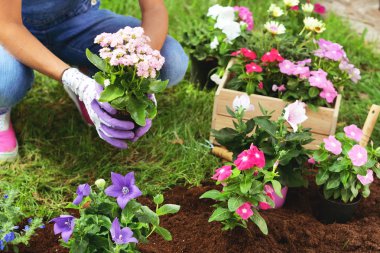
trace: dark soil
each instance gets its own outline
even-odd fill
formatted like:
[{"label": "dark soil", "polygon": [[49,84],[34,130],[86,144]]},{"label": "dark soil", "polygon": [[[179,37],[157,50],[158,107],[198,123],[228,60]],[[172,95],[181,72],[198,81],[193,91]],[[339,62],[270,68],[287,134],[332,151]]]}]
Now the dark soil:
[{"label": "dark soil", "polygon": [[[335,224],[325,225],[316,220],[312,214],[311,205],[315,205],[317,197],[317,190],[314,185],[307,189],[290,189],[287,200],[283,208],[261,212],[268,224],[269,230],[269,236],[264,236],[252,223],[247,230],[239,228],[232,231],[222,231],[218,222],[208,223],[208,219],[213,209],[209,207],[214,203],[209,200],[200,200],[199,196],[206,191],[212,189],[212,186],[197,187],[189,189],[182,187],[176,187],[165,194],[166,203],[181,204],[181,211],[177,214],[162,218],[161,225],[170,230],[174,240],[168,243],[155,234],[150,239],[150,244],[140,245],[142,253],[236,253],[285,252],[380,252],[380,182],[378,180],[372,184],[370,197],[362,201],[358,211],[352,221],[346,224]],[[40,230],[37,236],[32,239],[29,248],[21,248],[20,253],[68,253],[57,245],[58,237],[53,235],[52,225],[48,225],[45,230]],[[145,197],[142,202],[149,204]]]}]

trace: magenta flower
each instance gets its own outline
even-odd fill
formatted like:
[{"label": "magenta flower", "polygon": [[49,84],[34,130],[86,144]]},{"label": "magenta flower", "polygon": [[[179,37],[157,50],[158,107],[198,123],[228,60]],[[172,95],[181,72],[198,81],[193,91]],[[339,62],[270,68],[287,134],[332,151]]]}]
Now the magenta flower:
[{"label": "magenta flower", "polygon": [[115,218],[112,224],[110,231],[112,240],[117,244],[121,245],[123,244],[134,243],[138,243],[138,241],[134,236],[133,238],[133,233],[131,229],[127,227],[126,227],[122,229],[121,228],[118,218]]},{"label": "magenta flower", "polygon": [[240,53],[246,58],[251,60],[255,60],[257,57],[256,53],[249,49],[245,48],[241,48]]},{"label": "magenta flower", "polygon": [[264,86],[263,82],[259,82],[258,87],[258,88],[262,90],[264,87]]},{"label": "magenta flower", "polygon": [[253,62],[252,63],[246,64],[245,69],[246,67],[246,72],[249,73],[254,73],[252,72],[261,73],[263,71],[261,66],[260,66],[257,64]]},{"label": "magenta flower", "polygon": [[239,154],[237,158],[234,162],[234,163],[240,171],[241,170],[247,170],[253,168],[255,164],[254,160],[252,158],[251,154],[249,150],[245,150]]},{"label": "magenta flower", "polygon": [[357,125],[352,124],[352,125],[344,127],[344,131],[347,137],[354,140],[358,142],[360,141],[363,135],[363,133],[361,129],[356,126]]},{"label": "magenta flower", "polygon": [[277,49],[273,48],[272,48],[270,52],[265,53],[261,58],[261,61],[266,63],[271,62],[276,62],[274,61],[280,62],[284,61],[284,59],[280,54]]},{"label": "magenta flower", "polygon": [[324,138],[323,140],[325,144],[325,149],[336,155],[337,155],[341,154],[342,150],[342,144],[333,136],[329,136],[328,138]]},{"label": "magenta flower", "polygon": [[348,155],[352,162],[354,166],[360,167],[367,163],[368,156],[367,151],[366,149],[359,145],[354,145],[350,151],[349,150]]},{"label": "magenta flower", "polygon": [[250,31],[254,28],[254,21],[252,13],[249,9],[249,8],[242,6],[235,6],[234,9],[236,11],[239,13],[239,17],[241,21],[247,24],[247,30]]},{"label": "magenta flower", "polygon": [[110,186],[105,190],[106,195],[116,198],[117,198],[117,202],[120,208],[124,209],[127,204],[130,200],[138,197],[142,195],[141,191],[140,190],[135,184],[134,172],[130,172],[125,176],[123,176],[119,174],[111,172],[111,179],[113,184]]},{"label": "magenta flower", "polygon": [[289,60],[285,60],[280,63],[279,64],[280,72],[287,75],[293,75],[294,73],[294,72],[296,65],[290,61]]},{"label": "magenta flower", "polygon": [[89,196],[91,192],[91,188],[90,185],[86,184],[81,184],[83,185],[79,185],[76,192],[77,196],[73,202],[74,205],[78,205],[83,201],[83,197],[85,196]]},{"label": "magenta flower", "polygon": [[252,160],[254,161],[254,165],[258,167],[259,168],[263,168],[265,166],[266,160],[265,162],[265,157],[264,152],[260,151],[257,147],[252,144],[251,145],[249,151],[251,157],[253,157]]},{"label": "magenta flower", "polygon": [[216,170],[216,171],[212,178],[213,180],[222,181],[230,177],[232,173],[232,166],[226,165]]},{"label": "magenta flower", "polygon": [[[264,190],[267,196],[269,196],[274,202],[274,196],[272,196],[276,193],[275,192],[272,186],[271,186],[267,184],[264,186]],[[267,202],[259,202],[259,206],[261,210],[265,210],[272,209],[272,205],[271,207]]]},{"label": "magenta flower", "polygon": [[251,208],[252,204],[249,202],[247,202],[243,204],[236,210],[236,212],[242,219],[247,220],[253,215],[253,212]]},{"label": "magenta flower", "polygon": [[369,169],[368,168],[366,176],[358,175],[357,176],[358,180],[364,185],[366,185],[371,184],[374,180],[373,175],[373,171]]},{"label": "magenta flower", "polygon": [[284,110],[285,110],[284,116],[283,116],[286,121],[290,124],[294,131],[295,133],[298,129],[298,126],[308,119],[306,115],[306,104],[297,100],[297,101],[293,103],[288,105]]},{"label": "magenta flower", "polygon": [[61,234],[63,241],[68,242],[74,230],[75,224],[75,219],[73,216],[69,215],[60,215],[60,217],[55,218],[50,221],[51,222],[55,222],[54,227],[54,235]]},{"label": "magenta flower", "polygon": [[308,163],[311,164],[315,164],[316,162],[314,158],[312,157],[308,159]]},{"label": "magenta flower", "polygon": [[314,12],[322,15],[326,13],[326,9],[325,6],[321,5],[323,4],[317,3],[314,5]]}]

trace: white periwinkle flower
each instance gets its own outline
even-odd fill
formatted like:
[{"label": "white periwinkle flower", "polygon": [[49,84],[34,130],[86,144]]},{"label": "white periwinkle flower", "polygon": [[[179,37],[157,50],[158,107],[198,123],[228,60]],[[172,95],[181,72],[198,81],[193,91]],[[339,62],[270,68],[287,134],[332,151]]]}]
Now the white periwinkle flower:
[{"label": "white periwinkle flower", "polygon": [[252,111],[254,110],[254,106],[252,105],[250,101],[250,97],[246,94],[244,94],[239,97],[240,96],[236,96],[234,100],[233,101],[233,106],[234,110],[239,110],[239,108],[241,108],[247,111]]},{"label": "white periwinkle flower", "polygon": [[268,11],[270,14],[271,15],[274,17],[279,17],[283,15],[284,13],[284,11],[279,7],[275,4],[271,4],[269,9],[268,10]]},{"label": "white periwinkle flower", "polygon": [[290,104],[285,108],[284,119],[288,122],[295,132],[298,130],[298,126],[308,119],[306,115],[306,104],[297,100],[297,101],[291,104]]},{"label": "white periwinkle flower", "polygon": [[212,17],[214,19],[216,19],[222,11],[224,7],[220,6],[222,5],[217,4],[212,6],[208,9],[208,11],[207,16]]},{"label": "white periwinkle flower", "polygon": [[215,36],[213,40],[210,44],[210,48],[212,49],[216,49],[218,47],[219,43],[217,36],[216,38]]},{"label": "white periwinkle flower", "polygon": [[215,74],[211,75],[210,79],[215,83],[218,85],[221,85],[222,81],[222,77],[221,79],[218,74]]},{"label": "white periwinkle flower", "polygon": [[304,3],[306,4],[302,4],[302,10],[307,13],[312,13],[314,9],[314,5],[310,3]]}]

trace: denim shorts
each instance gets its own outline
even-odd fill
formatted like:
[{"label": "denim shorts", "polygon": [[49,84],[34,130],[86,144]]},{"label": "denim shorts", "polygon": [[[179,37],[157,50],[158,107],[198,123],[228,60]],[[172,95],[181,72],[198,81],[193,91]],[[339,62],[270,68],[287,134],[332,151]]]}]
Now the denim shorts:
[{"label": "denim shorts", "polygon": [[[99,34],[103,32],[109,32],[113,33],[126,26],[136,27],[141,25],[141,21],[133,17],[120,15],[114,13],[108,10],[99,9],[100,2],[97,0],[22,0],[22,16],[24,24],[31,33],[43,44],[58,57],[68,64],[80,67],[87,67],[91,73],[95,71],[94,66],[86,59],[85,50],[88,48],[95,53],[99,51],[99,46],[94,44],[94,38]],[[0,66],[6,66],[0,68],[0,109],[10,107],[17,103],[26,93],[33,81],[33,77],[30,70],[11,56],[4,48],[0,46]],[[168,36],[161,50],[161,54],[165,57],[165,63],[160,73],[161,80],[169,80],[169,87],[178,83],[183,79],[186,72],[188,64],[188,58],[180,44],[173,37]]]}]

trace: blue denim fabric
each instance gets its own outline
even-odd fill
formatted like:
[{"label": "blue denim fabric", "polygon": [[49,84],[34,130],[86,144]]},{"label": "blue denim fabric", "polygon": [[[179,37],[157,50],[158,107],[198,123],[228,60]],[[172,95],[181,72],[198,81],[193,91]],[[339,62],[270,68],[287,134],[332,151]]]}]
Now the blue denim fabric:
[{"label": "blue denim fabric", "polygon": [[[119,15],[106,10],[99,10],[99,1],[93,6],[90,0],[23,0],[23,22],[30,32],[35,36],[48,48],[57,56],[67,63],[75,66],[86,67],[92,72],[97,71],[87,59],[85,55],[86,47],[95,53],[99,51],[99,47],[93,43],[95,36],[103,32],[115,32],[121,28],[128,26],[135,27],[141,24],[140,20],[132,17]],[[30,88],[33,80],[33,74],[31,70],[20,63],[10,55],[0,45],[0,65],[6,68],[0,67],[0,110],[11,107],[22,99]],[[161,71],[160,78],[164,80],[169,80],[169,87],[178,84],[183,78],[188,66],[188,58],[180,44],[173,37],[168,36],[161,51],[166,60],[164,65]]]}]

